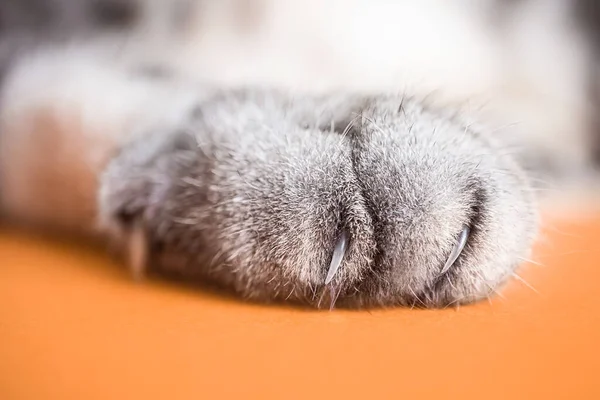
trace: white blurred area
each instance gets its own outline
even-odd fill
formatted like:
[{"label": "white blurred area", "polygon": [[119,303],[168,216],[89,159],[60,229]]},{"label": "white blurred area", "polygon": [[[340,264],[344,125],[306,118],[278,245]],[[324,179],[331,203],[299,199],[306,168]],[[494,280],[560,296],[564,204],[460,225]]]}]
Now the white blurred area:
[{"label": "white blurred area", "polygon": [[[155,45],[162,42],[164,46],[154,47],[156,57],[170,62],[187,75],[229,85],[257,84],[290,87],[296,90],[322,91],[348,89],[375,92],[397,90],[424,93],[438,91],[441,97],[445,92],[454,99],[465,99],[486,91],[498,81],[502,62],[495,31],[488,26],[493,23],[493,1],[482,0],[262,0],[180,1],[184,5],[191,2],[185,22],[186,30],[169,36],[160,26],[161,15],[165,15],[172,6],[171,2],[160,0],[148,0],[154,17],[147,20],[155,25],[140,26],[140,38]],[[151,40],[148,31],[155,34]]]},{"label": "white blurred area", "polygon": [[[20,80],[26,88],[17,92],[24,102],[40,96],[39,86],[46,87],[45,92],[64,91],[65,86],[87,88],[92,98],[102,91],[112,103],[112,91],[93,89],[105,79],[111,80],[119,64],[168,67],[185,87],[194,82],[221,87],[258,86],[307,92],[358,91],[368,93],[400,93],[421,98],[427,102],[454,110],[486,124],[491,131],[515,141],[515,145],[538,149],[540,154],[553,154],[553,161],[567,176],[588,169],[590,123],[597,112],[589,100],[594,55],[573,10],[577,0],[111,0],[142,4],[134,31],[81,41],[62,49],[53,49],[51,57],[41,56],[39,62],[31,62],[27,77]],[[90,0],[39,0],[60,4],[73,15]],[[67,83],[48,76],[53,68],[64,69],[73,70]],[[79,85],[76,76],[86,77]],[[18,103],[17,96],[10,96],[13,103]],[[41,85],[37,78],[51,82]],[[88,77],[98,72],[98,79]],[[119,102],[128,100],[124,94]]]},{"label": "white blurred area", "polygon": [[[565,168],[579,169],[586,162],[584,137],[587,133],[588,116],[592,111],[588,102],[591,55],[571,10],[574,2],[566,0],[258,0],[185,1],[146,0],[150,6],[148,24],[140,27],[139,36],[130,43],[148,43],[146,56],[169,64],[183,76],[223,86],[257,85],[290,88],[297,91],[325,92],[335,90],[356,90],[370,93],[399,92],[424,98],[437,104],[459,107],[479,116],[499,132],[510,126],[512,135],[517,129],[520,141],[559,154]],[[171,34],[161,23],[174,1],[181,1],[185,29]]]}]

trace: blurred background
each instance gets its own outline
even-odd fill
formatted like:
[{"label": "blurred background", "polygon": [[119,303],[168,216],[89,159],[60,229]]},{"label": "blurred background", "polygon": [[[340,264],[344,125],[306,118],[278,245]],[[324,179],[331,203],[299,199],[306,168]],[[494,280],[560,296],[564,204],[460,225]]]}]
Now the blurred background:
[{"label": "blurred background", "polygon": [[[358,91],[365,93],[402,92],[471,116],[507,140],[535,155],[527,160],[536,171],[562,178],[561,186],[591,187],[598,180],[591,176],[600,149],[597,118],[599,77],[597,65],[600,7],[592,0],[396,0],[223,0],[3,0],[0,4],[0,74],[26,55],[47,47],[106,60],[113,66],[143,68],[170,74],[180,79],[218,87],[255,86],[285,88],[300,92]],[[564,190],[555,190],[555,194],[564,195]]]}]

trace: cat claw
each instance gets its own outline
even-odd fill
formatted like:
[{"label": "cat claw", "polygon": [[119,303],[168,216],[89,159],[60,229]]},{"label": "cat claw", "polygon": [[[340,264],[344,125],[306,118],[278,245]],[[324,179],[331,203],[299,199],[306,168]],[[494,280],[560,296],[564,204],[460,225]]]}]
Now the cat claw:
[{"label": "cat claw", "polygon": [[145,277],[148,261],[149,251],[145,228],[141,222],[135,222],[128,235],[128,240],[127,253],[129,269],[132,276],[135,281],[140,281]]},{"label": "cat claw", "polygon": [[326,286],[332,281],[340,267],[342,263],[344,256],[346,252],[348,241],[348,236],[346,232],[347,231],[343,231],[337,242],[335,246],[330,265],[328,269],[327,275],[325,281]]},{"label": "cat claw", "polygon": [[464,227],[458,238],[457,242],[454,247],[440,274],[444,274],[450,269],[462,252],[468,240],[470,232],[470,228],[468,226],[464,226]]}]

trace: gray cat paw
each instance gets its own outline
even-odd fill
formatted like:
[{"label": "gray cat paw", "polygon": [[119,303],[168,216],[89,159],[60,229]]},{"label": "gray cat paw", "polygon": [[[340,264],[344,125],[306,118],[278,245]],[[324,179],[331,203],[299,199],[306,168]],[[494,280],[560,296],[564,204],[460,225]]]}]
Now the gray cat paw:
[{"label": "gray cat paw", "polygon": [[342,306],[359,307],[404,305],[433,307],[473,301],[490,295],[506,280],[529,252],[536,228],[535,201],[520,168],[483,132],[478,132],[424,109],[416,101],[399,98],[369,100],[328,124],[307,124],[294,118],[294,102],[285,102],[265,96],[229,95],[202,104],[187,131],[144,138],[123,149],[105,171],[100,192],[100,213],[107,226],[117,227],[130,250],[132,262],[218,284],[245,297],[265,301],[291,301],[318,307]]}]

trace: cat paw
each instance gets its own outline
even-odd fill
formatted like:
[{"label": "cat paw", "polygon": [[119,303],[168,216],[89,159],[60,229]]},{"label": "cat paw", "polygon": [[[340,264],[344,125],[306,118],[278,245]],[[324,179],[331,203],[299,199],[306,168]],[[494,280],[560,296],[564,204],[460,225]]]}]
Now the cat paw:
[{"label": "cat paw", "polygon": [[100,215],[125,236],[134,271],[142,271],[141,265],[217,284],[245,297],[262,301],[290,301],[318,307],[364,307],[401,305],[435,307],[474,301],[492,295],[528,254],[536,231],[535,199],[521,170],[485,132],[479,132],[423,108],[417,101],[399,98],[372,99],[330,124],[303,124],[292,118],[294,102],[280,103],[265,96],[251,97],[230,95],[203,103],[192,118],[191,130],[139,140],[124,148],[104,173],[100,193]]}]

